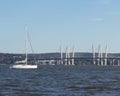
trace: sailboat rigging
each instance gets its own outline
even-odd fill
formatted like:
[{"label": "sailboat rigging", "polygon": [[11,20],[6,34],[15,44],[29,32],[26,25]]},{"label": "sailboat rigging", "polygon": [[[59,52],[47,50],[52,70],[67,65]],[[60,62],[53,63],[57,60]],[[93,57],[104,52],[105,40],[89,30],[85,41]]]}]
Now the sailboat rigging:
[{"label": "sailboat rigging", "polygon": [[[11,68],[24,69],[34,69],[38,68],[37,64],[32,65],[34,64],[28,64],[28,44],[29,42],[33,55],[34,55],[33,47],[32,46],[29,36],[27,26],[25,26],[26,39],[25,42],[26,49],[24,50],[26,50],[25,55],[25,60],[19,61],[16,62],[19,64],[15,64],[9,67]],[[35,58],[34,56],[34,60],[35,62]]]}]

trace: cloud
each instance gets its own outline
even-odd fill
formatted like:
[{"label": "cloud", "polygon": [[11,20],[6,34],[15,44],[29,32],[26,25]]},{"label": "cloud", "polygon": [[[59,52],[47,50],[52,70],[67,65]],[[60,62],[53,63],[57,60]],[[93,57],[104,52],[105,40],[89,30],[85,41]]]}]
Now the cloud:
[{"label": "cloud", "polygon": [[102,1],[103,4],[106,5],[110,5],[112,2],[112,0],[99,0]]},{"label": "cloud", "polygon": [[107,5],[111,4],[112,2],[112,0],[104,0],[104,2],[103,3]]},{"label": "cloud", "polygon": [[107,5],[111,5],[113,1],[114,0],[98,0],[96,1],[100,4]]},{"label": "cloud", "polygon": [[94,18],[92,19],[91,20],[91,21],[96,22],[103,22],[104,20],[104,18]]}]

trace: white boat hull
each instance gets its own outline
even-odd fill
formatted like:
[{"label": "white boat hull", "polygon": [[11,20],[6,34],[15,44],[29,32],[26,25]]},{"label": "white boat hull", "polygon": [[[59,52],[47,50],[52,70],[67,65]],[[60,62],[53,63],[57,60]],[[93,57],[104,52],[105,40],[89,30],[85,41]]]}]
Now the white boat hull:
[{"label": "white boat hull", "polygon": [[39,67],[36,65],[30,65],[18,64],[19,65],[14,65],[10,66],[10,68],[21,69],[35,69]]},{"label": "white boat hull", "polygon": [[28,44],[27,43],[29,43],[31,47],[31,48],[33,52],[32,46],[30,40],[29,36],[28,38],[28,34],[27,25],[25,28],[26,38],[26,44],[25,42],[26,48],[26,52],[25,56],[26,56],[25,60],[20,61],[16,61],[16,63],[19,63],[11,66],[10,67],[10,68],[23,69],[35,69],[39,66],[35,65],[32,65],[28,64],[28,56],[27,52],[28,48]]}]

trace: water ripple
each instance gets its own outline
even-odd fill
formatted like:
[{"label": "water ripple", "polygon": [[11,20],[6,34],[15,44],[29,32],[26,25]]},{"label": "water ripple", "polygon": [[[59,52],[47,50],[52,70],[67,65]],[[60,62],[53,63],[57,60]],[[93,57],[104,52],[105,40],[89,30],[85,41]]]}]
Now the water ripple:
[{"label": "water ripple", "polygon": [[120,92],[120,83],[119,85],[120,77],[120,70],[119,72],[120,67],[93,67],[83,66],[85,67],[79,66],[41,66],[39,69],[35,70],[22,70],[10,69],[9,70],[8,65],[4,66],[0,65],[2,70],[0,70],[0,96],[119,96]]}]

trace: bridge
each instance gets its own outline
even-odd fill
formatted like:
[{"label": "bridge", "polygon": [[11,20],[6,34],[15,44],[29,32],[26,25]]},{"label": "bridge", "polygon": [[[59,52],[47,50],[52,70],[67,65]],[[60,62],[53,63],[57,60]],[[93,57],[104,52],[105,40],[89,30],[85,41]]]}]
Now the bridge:
[{"label": "bridge", "polygon": [[[77,52],[75,54],[75,50],[74,46],[72,52],[69,52],[68,46],[67,48],[66,46],[66,51],[64,52],[62,52],[62,48],[60,46],[60,52],[56,55],[58,56],[48,56],[44,57],[44,56],[41,58],[37,58],[35,61],[37,64],[44,65],[98,65],[105,66],[110,65],[114,66],[115,65],[120,66],[120,55],[114,56],[108,56],[108,49],[107,44],[104,52],[103,54],[102,49],[100,45],[98,47],[98,52],[95,52],[95,49],[93,45],[92,46],[92,52],[88,54],[90,55],[79,56],[76,54]],[[34,61],[33,59],[33,58],[29,61]]]},{"label": "bridge", "polygon": [[[44,65],[100,65],[98,66],[102,65],[100,66],[114,65],[112,66],[116,65],[120,66],[120,57],[110,57],[104,58],[106,57],[101,58],[95,57],[97,58],[89,57],[77,57],[71,58],[73,57],[67,58],[63,58],[57,57],[59,58],[49,58],[37,59],[35,60],[37,64]],[[33,59],[32,59],[29,61],[33,61]]]}]

